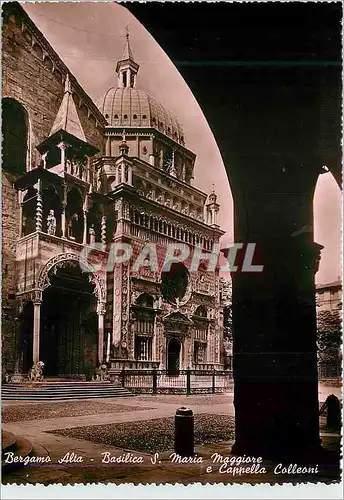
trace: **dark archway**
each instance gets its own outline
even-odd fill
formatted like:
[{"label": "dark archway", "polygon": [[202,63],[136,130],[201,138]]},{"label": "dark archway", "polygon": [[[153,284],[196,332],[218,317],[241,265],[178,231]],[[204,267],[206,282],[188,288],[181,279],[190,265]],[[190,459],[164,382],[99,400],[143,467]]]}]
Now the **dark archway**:
[{"label": "dark archway", "polygon": [[2,146],[2,169],[6,172],[14,174],[21,174],[26,173],[28,156],[28,116],[24,107],[17,101],[11,98],[4,98],[2,101],[2,135],[3,139]]},{"label": "dark archway", "polygon": [[181,345],[179,340],[173,337],[167,341],[167,371],[169,375],[178,375],[180,367],[180,355]]},{"label": "dark archway", "polygon": [[83,199],[81,194],[79,190],[74,187],[68,192],[67,197],[66,215],[67,225],[67,234],[68,238],[76,241],[81,243],[83,239],[84,218],[83,207]]},{"label": "dark archway", "polygon": [[43,298],[41,312],[40,358],[45,364],[45,376],[81,375],[85,374],[87,378],[96,365],[98,330],[96,307],[96,299],[94,295],[94,285],[89,282],[88,275],[82,273],[78,264],[67,261],[63,267],[53,268],[49,274],[50,285],[43,293]]},{"label": "dark archway", "polygon": [[[314,188],[323,166],[327,165],[340,185],[341,181],[341,29],[342,7],[340,3],[303,3],[273,2],[252,4],[220,2],[215,3],[179,4],[146,4],[132,3],[127,6],[146,27],[177,66],[201,107],[214,133],[223,158],[233,194],[235,214],[234,241],[238,243],[256,242],[258,262],[264,266],[264,273],[237,273],[233,276],[234,398],[236,417],[236,442],[233,450],[236,454],[295,460],[320,454],[318,387],[316,360],[315,273],[318,248],[314,245],[312,207]],[[178,37],[174,36],[178,24]]]},{"label": "dark archway", "polygon": [[186,267],[183,263],[179,262],[172,262],[174,263],[169,263],[163,268],[161,277],[161,281],[162,293],[164,300],[175,304],[177,302],[183,299],[187,291],[189,282],[189,275],[188,271]]},{"label": "dark archway", "polygon": [[29,301],[23,304],[22,310],[19,315],[19,332],[17,350],[18,355],[17,364],[18,371],[22,371],[24,373],[28,372],[31,369],[33,361],[33,303]]}]

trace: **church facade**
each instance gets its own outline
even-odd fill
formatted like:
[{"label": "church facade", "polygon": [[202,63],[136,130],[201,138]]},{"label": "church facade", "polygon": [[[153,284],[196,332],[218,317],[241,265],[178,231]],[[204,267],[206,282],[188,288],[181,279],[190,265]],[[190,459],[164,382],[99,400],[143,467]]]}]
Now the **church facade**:
[{"label": "church facade", "polygon": [[25,374],[39,359],[45,363],[45,376],[92,377],[97,366],[106,363],[112,370],[158,368],[174,372],[184,368],[202,369],[221,368],[222,336],[219,269],[217,265],[211,267],[209,258],[223,233],[218,225],[219,205],[214,191],[207,195],[192,185],[196,155],[187,148],[182,126],[174,115],[139,87],[139,64],[135,59],[127,35],[123,55],[117,63],[113,87],[107,90],[99,110],[19,4],[11,3],[3,7],[3,97],[2,226],[3,368],[9,374]]}]

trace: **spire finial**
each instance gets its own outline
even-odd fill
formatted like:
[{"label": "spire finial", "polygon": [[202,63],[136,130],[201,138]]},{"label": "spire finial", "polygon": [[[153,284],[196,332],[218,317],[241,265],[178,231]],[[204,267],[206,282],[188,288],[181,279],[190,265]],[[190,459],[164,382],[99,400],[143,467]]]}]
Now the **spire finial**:
[{"label": "spire finial", "polygon": [[65,80],[64,92],[67,93],[67,92],[71,94],[72,93],[70,80],[69,76],[69,72],[68,74],[67,72]]},{"label": "spire finial", "polygon": [[128,24],[125,28],[126,32],[125,39],[126,37],[125,44],[123,53],[121,57],[118,61],[116,67],[116,71],[118,75],[119,81],[119,87],[135,87],[136,83],[136,76],[139,69],[139,65],[135,62],[132,50],[131,51],[130,38],[129,28]]}]

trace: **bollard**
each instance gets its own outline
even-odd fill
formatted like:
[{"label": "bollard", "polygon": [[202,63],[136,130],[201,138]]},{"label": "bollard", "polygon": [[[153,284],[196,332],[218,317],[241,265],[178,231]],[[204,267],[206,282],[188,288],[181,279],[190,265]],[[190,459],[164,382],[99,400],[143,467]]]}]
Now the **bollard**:
[{"label": "bollard", "polygon": [[152,390],[153,394],[157,394],[157,372],[156,368],[153,368],[152,377]]},{"label": "bollard", "polygon": [[215,394],[216,390],[216,385],[215,378],[216,372],[215,374],[215,369],[213,369],[212,378],[212,393]]},{"label": "bollard", "polygon": [[341,425],[341,412],[339,399],[334,395],[332,394],[327,397],[326,401],[327,411],[327,416],[326,427],[329,428],[336,429],[340,429]]},{"label": "bollard", "polygon": [[174,449],[175,453],[183,457],[189,457],[194,455],[194,418],[192,410],[184,407],[180,407],[176,412],[175,419],[175,436]]},{"label": "bollard", "polygon": [[186,394],[189,395],[191,394],[191,372],[189,368],[187,368],[186,373]]}]

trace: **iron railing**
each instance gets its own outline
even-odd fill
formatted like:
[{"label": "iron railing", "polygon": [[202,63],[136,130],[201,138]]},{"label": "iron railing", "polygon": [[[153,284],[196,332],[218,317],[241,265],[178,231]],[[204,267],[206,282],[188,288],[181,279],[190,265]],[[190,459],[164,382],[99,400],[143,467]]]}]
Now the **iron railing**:
[{"label": "iron railing", "polygon": [[155,369],[149,370],[127,370],[123,369],[120,374],[121,385],[132,392],[141,393],[150,393],[154,394],[161,393],[191,394],[204,393],[223,393],[231,390],[233,386],[233,378],[232,371],[212,370],[193,370],[189,369],[183,370],[159,370]]}]

